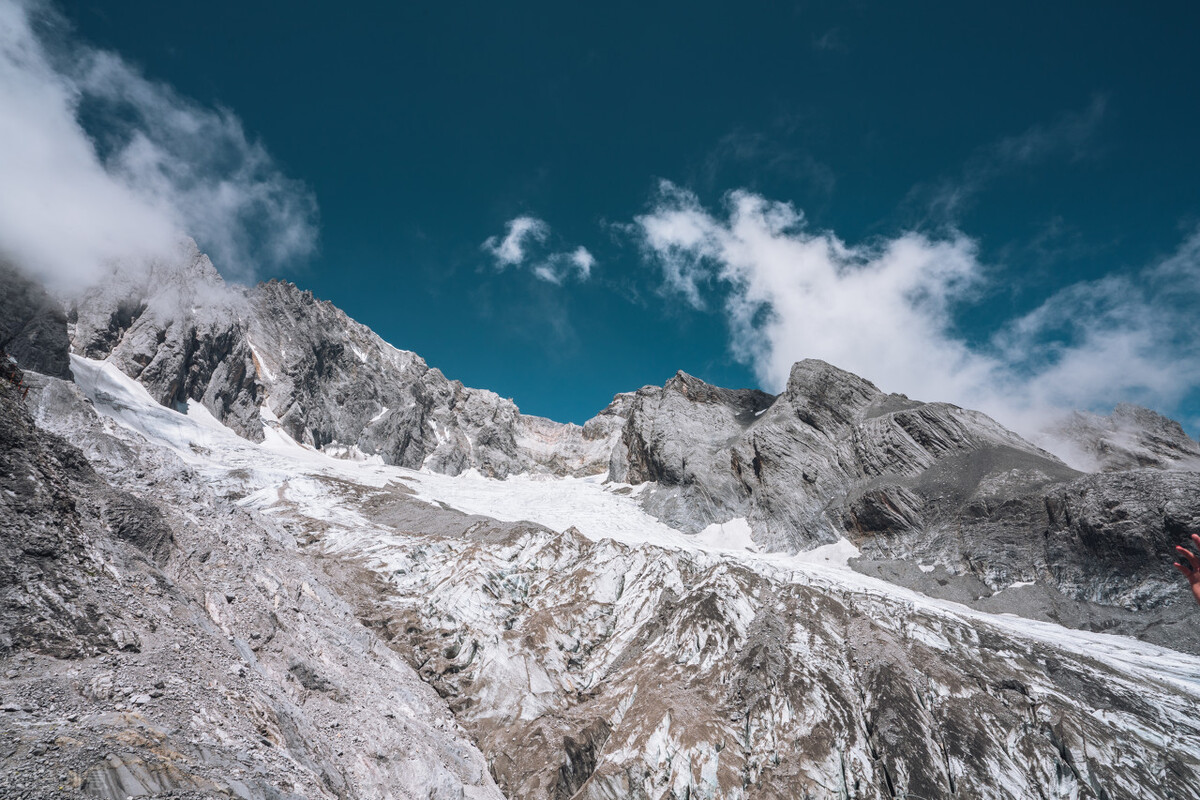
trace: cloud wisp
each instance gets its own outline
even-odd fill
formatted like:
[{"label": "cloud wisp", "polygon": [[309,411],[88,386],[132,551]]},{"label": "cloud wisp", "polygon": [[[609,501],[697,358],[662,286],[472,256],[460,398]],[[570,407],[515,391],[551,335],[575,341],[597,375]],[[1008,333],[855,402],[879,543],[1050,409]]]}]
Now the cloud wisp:
[{"label": "cloud wisp", "polygon": [[972,344],[957,331],[956,322],[985,298],[989,282],[975,242],[958,232],[936,239],[913,233],[850,246],[831,232],[810,230],[798,209],[745,191],[729,193],[722,215],[705,209],[694,194],[664,181],[650,211],[634,221],[645,253],[661,270],[666,291],[682,296],[696,309],[718,301],[729,324],[733,356],[752,367],[764,387],[776,392],[785,385],[792,363],[806,357],[819,358],[869,378],[885,390],[982,409],[1022,432],[1033,433],[1067,409],[1109,407],[1125,399],[1170,410],[1200,383],[1200,322],[1188,311],[1200,307],[1200,231],[1189,237],[1172,257],[1133,274],[1074,284],[1045,299],[1037,308],[1001,326],[983,344]]},{"label": "cloud wisp", "polygon": [[587,281],[596,262],[594,257],[583,245],[567,250],[553,250],[547,246],[551,237],[551,227],[543,220],[530,216],[519,216],[508,221],[504,236],[491,236],[482,243],[481,249],[492,256],[497,269],[527,266],[538,279],[557,285],[574,276],[581,281]]},{"label": "cloud wisp", "polygon": [[1019,134],[1004,137],[976,151],[966,162],[957,176],[943,179],[931,185],[917,185],[909,194],[909,202],[925,207],[930,221],[951,225],[975,203],[979,194],[990,184],[1009,172],[1037,166],[1052,158],[1063,157],[1071,163],[1095,155],[1097,137],[1108,114],[1108,102],[1105,96],[1096,94],[1085,108],[1065,113],[1049,124],[1035,124]]},{"label": "cloud wisp", "polygon": [[184,235],[196,238],[227,277],[249,281],[260,268],[280,266],[309,255],[316,246],[316,203],[309,189],[284,175],[261,143],[248,136],[238,118],[228,110],[205,107],[146,77],[115,54],[76,42],[51,6],[31,0],[0,0],[0,175],[0,254],[53,286],[78,287],[95,281],[115,264],[171,257]]}]

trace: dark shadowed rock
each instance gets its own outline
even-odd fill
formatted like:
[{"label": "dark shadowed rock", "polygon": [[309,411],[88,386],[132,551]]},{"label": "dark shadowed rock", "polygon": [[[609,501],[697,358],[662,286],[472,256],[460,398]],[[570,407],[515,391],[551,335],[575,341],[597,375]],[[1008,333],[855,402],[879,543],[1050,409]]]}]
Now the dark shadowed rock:
[{"label": "dark shadowed rock", "polygon": [[26,277],[9,264],[0,261],[0,349],[14,358],[20,367],[67,380],[71,380],[66,316],[59,304],[38,284]]}]

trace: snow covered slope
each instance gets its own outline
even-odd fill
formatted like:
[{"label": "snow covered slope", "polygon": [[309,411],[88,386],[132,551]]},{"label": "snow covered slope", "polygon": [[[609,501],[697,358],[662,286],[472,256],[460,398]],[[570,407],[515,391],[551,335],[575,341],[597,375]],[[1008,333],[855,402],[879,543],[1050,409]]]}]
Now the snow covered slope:
[{"label": "snow covered slope", "polygon": [[589,478],[519,476],[500,481],[469,472],[454,477],[366,461],[337,459],[297,442],[265,414],[262,444],[236,436],[196,405],[185,414],[166,408],[112,364],[74,357],[71,370],[96,407],[152,447],[169,449],[224,496],[272,517],[311,549],[347,565],[340,593],[439,692],[484,753],[497,783],[510,797],[1006,797],[1200,797],[1200,659],[1145,642],[980,611],[898,587],[845,567],[855,548],[844,540],[798,556],[760,552],[738,518],[693,534],[682,533],[646,513],[637,495],[644,488]]},{"label": "snow covered slope", "polygon": [[1121,633],[1200,653],[1200,631],[1168,565],[1174,545],[1200,529],[1200,448],[1169,420],[1126,408],[1109,420],[1080,416],[1069,439],[1102,455],[1107,473],[1083,474],[977,411],[883,392],[866,379],[815,359],[796,363],[781,394],[719,388],[681,372],[663,384],[621,394],[582,427],[524,415],[511,400],[450,380],[414,353],[395,348],[338,309],[289,283],[274,281],[252,287],[228,286],[193,245],[173,263],[126,271],[70,302],[70,344],[74,354],[108,360],[167,408],[203,410],[251,442],[282,435],[332,456],[362,458],[448,475],[588,477],[606,472],[610,481],[629,484],[639,506],[671,528],[712,541],[746,533],[753,548],[792,554],[847,541],[859,552],[854,568],[917,591],[994,612],[1006,611],[1081,628]]}]

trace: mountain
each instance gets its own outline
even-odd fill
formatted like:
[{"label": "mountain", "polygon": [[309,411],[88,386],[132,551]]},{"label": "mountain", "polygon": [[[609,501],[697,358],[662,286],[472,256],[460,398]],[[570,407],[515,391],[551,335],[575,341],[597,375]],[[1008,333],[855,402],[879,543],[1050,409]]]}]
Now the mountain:
[{"label": "mountain", "polygon": [[[583,427],[523,415],[511,400],[449,380],[414,353],[396,349],[336,308],[289,283],[275,281],[248,288],[226,285],[207,258],[188,244],[179,263],[126,273],[68,303],[72,352],[91,358],[105,358],[144,385],[157,402],[181,409],[198,402],[223,424],[254,442],[270,427],[333,456],[380,458],[388,464],[455,475],[471,469],[498,479],[528,472],[576,476],[607,472],[609,480],[646,487],[637,495],[645,510],[677,529],[696,534],[710,526],[745,520],[758,547],[792,553],[847,538],[860,552],[857,569],[920,591],[980,608],[1127,634],[1200,653],[1200,634],[1169,570],[1174,545],[1200,529],[1200,473],[1186,470],[1194,445],[1176,422],[1124,405],[1109,419],[1079,413],[1055,434],[1075,448],[1109,453],[1107,476],[1083,474],[979,412],[882,392],[867,380],[817,360],[798,362],[782,394],[718,388],[681,372],[660,386],[622,394]],[[1115,430],[1138,452],[1160,454],[1134,464],[1115,454]]]},{"label": "mountain", "polygon": [[106,424],[73,383],[29,375],[36,410],[72,442],[36,425],[17,388],[0,380],[0,511],[5,535],[0,546],[0,652],[4,727],[0,795],[7,798],[214,796],[267,800],[325,797],[385,796],[388,792],[472,798],[500,798],[485,761],[456,724],[446,705],[399,657],[369,634],[287,533],[267,518],[214,495],[200,476],[171,453]]},{"label": "mountain", "polygon": [[1200,444],[1190,438],[1179,423],[1148,409],[1122,402],[1108,415],[1076,411],[1046,432],[1048,440],[1060,446],[1089,471],[1110,472],[1144,468],[1196,471],[1200,469]]},{"label": "mountain", "polygon": [[185,408],[190,401],[200,403],[225,425],[253,441],[262,441],[264,426],[277,426],[297,441],[343,455],[378,456],[390,464],[456,474],[470,468],[497,477],[536,469],[565,474],[587,474],[601,468],[619,422],[616,410],[601,415],[583,427],[521,415],[514,403],[489,391],[468,388],[433,369],[414,353],[394,348],[334,307],[289,283],[274,281],[247,289],[225,285],[209,260],[189,245],[178,264],[156,264],[141,272],[119,273],[96,290],[68,300],[72,352],[92,358],[106,358],[147,387],[153,397],[165,406]]},{"label": "mountain", "polygon": [[[976,411],[884,393],[864,379],[817,360],[797,363],[782,394],[718,388],[680,372],[661,386],[624,393],[583,427],[528,416],[492,392],[467,388],[289,283],[229,287],[193,246],[177,263],[123,271],[62,307],[14,271],[5,277],[5,297],[29,297],[16,356],[33,370],[0,387],[0,577],[0,705],[6,725],[0,795],[19,797],[231,796],[256,799],[329,798],[1200,797],[1200,665],[1195,608],[1168,565],[1172,546],[1200,528],[1200,479],[1183,456],[1083,473]],[[1138,441],[1187,455],[1168,422],[1130,412]],[[1111,437],[1100,423],[1071,429],[1079,443]]]},{"label": "mountain", "polygon": [[797,362],[782,395],[717,389],[681,372],[662,387],[637,391],[610,468],[610,478],[648,486],[639,496],[646,510],[681,530],[697,532],[709,525],[744,518],[765,549],[794,552],[846,538],[861,551],[856,569],[923,592],[985,609],[1132,635],[1197,652],[1193,608],[1181,600],[1177,578],[1167,570],[1175,546],[1200,529],[1200,473],[1156,468],[1082,474],[982,414],[943,403],[925,403],[882,392],[866,380],[819,361]]}]

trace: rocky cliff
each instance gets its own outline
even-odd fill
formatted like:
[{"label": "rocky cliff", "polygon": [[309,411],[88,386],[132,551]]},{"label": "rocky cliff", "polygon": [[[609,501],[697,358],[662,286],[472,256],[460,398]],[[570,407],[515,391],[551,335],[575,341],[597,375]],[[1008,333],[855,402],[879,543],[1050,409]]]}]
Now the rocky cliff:
[{"label": "rocky cliff", "polygon": [[1045,433],[1047,442],[1062,449],[1065,455],[1087,471],[1117,471],[1146,468],[1193,471],[1200,470],[1200,444],[1190,438],[1179,423],[1148,409],[1122,402],[1108,415],[1077,411],[1052,426]]},{"label": "rocky cliff", "polygon": [[188,401],[200,403],[225,425],[250,440],[262,441],[264,425],[277,426],[299,442],[342,456],[380,456],[386,463],[454,474],[470,469],[498,477],[537,469],[563,474],[590,474],[604,468],[620,421],[616,405],[583,427],[522,415],[514,403],[489,391],[469,388],[447,378],[414,353],[396,349],[334,307],[289,283],[274,281],[249,288],[226,286],[208,259],[192,247],[177,262],[118,272],[97,289],[68,300],[72,352],[92,358],[107,358],[146,387],[162,405],[186,409]]},{"label": "rocky cliff", "polygon": [[[745,517],[764,548],[795,552],[846,537],[861,550],[858,569],[931,594],[986,608],[1104,630],[1115,630],[1199,650],[1190,607],[1169,570],[1174,546],[1200,530],[1200,473],[1178,470],[1134,469],[1087,476],[977,412],[883,393],[864,379],[815,360],[796,363],[785,391],[776,398],[758,392],[721,390],[681,373],[660,388],[648,387],[636,393],[610,467],[611,478],[648,486],[639,496],[645,509],[680,529],[697,532],[712,524]],[[1153,428],[1180,453],[1189,441],[1177,424],[1155,420]]]},{"label": "rocky cliff", "polygon": [[404,796],[500,798],[483,758],[459,729],[444,702],[396,655],[359,623],[313,561],[273,522],[219,498],[180,459],[101,419],[73,384],[30,375],[28,401],[44,424],[70,436],[72,442],[37,426],[15,386],[0,380],[0,667],[0,796],[11,798],[233,797],[254,800]]},{"label": "rocky cliff", "polygon": [[1200,449],[1174,422],[1135,406],[1121,406],[1109,417],[1078,413],[1055,431],[1055,442],[1069,442],[1072,455],[1120,479],[1086,475],[976,411],[884,393],[868,381],[817,360],[797,363],[782,394],[718,388],[681,372],[661,386],[623,394],[583,427],[522,415],[513,402],[450,380],[413,353],[395,349],[335,307],[283,281],[246,288],[226,286],[207,259],[192,248],[175,264],[122,273],[68,305],[72,351],[93,358],[106,358],[139,382],[163,405],[184,410],[198,402],[229,428],[256,442],[271,428],[324,453],[351,458],[378,456],[384,463],[456,475],[470,469],[495,478],[524,473],[578,476],[606,471],[611,481],[645,487],[637,496],[646,510],[676,529],[699,534],[711,525],[744,519],[760,548],[791,553],[847,538],[861,551],[858,569],[931,594],[987,608],[1200,647],[1200,635],[1190,632],[1168,565],[1173,545],[1200,528],[1197,472]]}]

